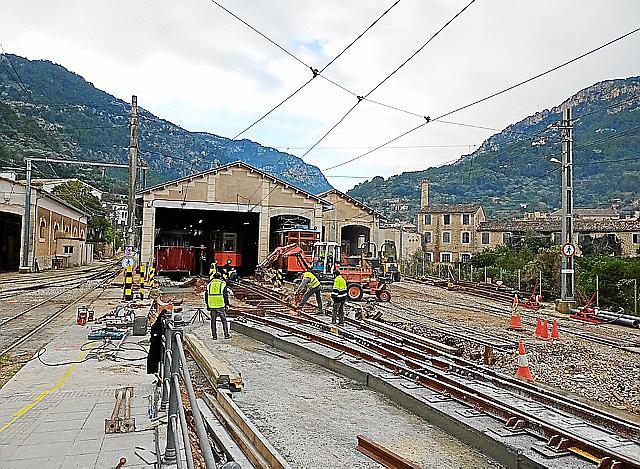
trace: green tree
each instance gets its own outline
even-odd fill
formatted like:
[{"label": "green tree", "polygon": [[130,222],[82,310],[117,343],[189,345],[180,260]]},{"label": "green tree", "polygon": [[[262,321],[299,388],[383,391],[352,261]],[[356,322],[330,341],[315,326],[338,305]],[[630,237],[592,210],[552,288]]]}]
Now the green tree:
[{"label": "green tree", "polygon": [[69,181],[55,187],[52,192],[60,198],[82,211],[86,212],[89,216],[87,228],[87,241],[94,242],[103,242],[110,243],[115,240],[119,245],[119,237],[110,219],[108,219],[99,199],[91,193],[91,188],[79,181]]}]

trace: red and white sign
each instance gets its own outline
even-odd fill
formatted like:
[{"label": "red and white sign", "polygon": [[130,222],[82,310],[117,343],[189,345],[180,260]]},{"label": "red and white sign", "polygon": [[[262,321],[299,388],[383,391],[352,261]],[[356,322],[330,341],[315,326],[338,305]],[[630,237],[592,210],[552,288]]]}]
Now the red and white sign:
[{"label": "red and white sign", "polygon": [[562,251],[563,255],[567,257],[571,257],[575,255],[576,250],[575,246],[571,243],[565,243],[562,247]]}]

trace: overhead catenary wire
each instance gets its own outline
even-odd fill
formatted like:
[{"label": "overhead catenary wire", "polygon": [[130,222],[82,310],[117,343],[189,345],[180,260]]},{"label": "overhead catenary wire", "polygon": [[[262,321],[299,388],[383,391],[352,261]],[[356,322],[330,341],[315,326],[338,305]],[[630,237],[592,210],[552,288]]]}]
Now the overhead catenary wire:
[{"label": "overhead catenary wire", "polygon": [[[332,59],[323,67],[319,70],[315,69],[311,66],[305,63],[305,65],[312,71],[312,76],[294,91],[286,97],[251,124],[237,134],[231,139],[235,140],[236,139],[263,120],[297,94],[315,79],[319,75],[320,75],[336,61],[350,48],[371,29],[392,9],[399,4],[401,0],[397,0],[380,15],[363,31],[345,47]],[[213,0],[211,0],[226,11],[229,12],[229,11]],[[247,24],[244,20],[243,24]],[[294,55],[289,53],[292,57]],[[238,18],[235,14],[234,17]]]},{"label": "overhead catenary wire", "polygon": [[[405,60],[379,82],[363,96],[358,96],[356,101],[351,108],[348,109],[346,113],[317,140],[309,149],[305,151],[301,158],[303,158],[307,155],[318,145],[336,128],[345,120],[348,116],[363,100],[367,98],[378,89],[412,60],[445,29],[471,6],[477,0],[472,0],[460,10],[433,34],[415,51]],[[425,116],[425,120],[428,122],[431,118]]]},{"label": "overhead catenary wire", "polygon": [[340,167],[367,156],[380,149],[414,132],[432,122],[440,120],[443,118],[491,99],[538,79],[573,63],[624,39],[629,36],[638,32],[640,28],[635,29],[620,36],[612,40],[549,69],[505,88],[501,90],[467,104],[453,109],[409,129],[366,152],[362,154],[332,166],[322,169],[324,171]]}]

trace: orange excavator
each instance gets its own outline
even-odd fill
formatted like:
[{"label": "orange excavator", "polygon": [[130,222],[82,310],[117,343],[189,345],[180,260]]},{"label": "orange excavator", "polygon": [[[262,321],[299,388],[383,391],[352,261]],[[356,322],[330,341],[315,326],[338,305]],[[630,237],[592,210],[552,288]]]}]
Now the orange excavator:
[{"label": "orange excavator", "polygon": [[348,300],[353,301],[360,301],[365,294],[375,296],[379,301],[388,302],[391,298],[391,294],[387,287],[387,282],[377,274],[370,264],[364,261],[357,265],[342,265],[341,246],[334,242],[315,242],[313,248],[311,264],[307,259],[302,249],[296,244],[278,247],[257,266],[257,275],[262,275],[270,269],[282,269],[283,273],[298,275],[310,269],[325,287],[331,288],[333,284],[333,276],[336,269],[340,271],[347,283]]}]

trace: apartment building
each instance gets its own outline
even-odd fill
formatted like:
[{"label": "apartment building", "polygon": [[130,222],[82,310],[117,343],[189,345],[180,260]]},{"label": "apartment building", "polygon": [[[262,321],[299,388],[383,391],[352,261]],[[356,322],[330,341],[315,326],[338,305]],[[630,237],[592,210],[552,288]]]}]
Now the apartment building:
[{"label": "apartment building", "polygon": [[429,200],[429,180],[423,179],[421,186],[421,208],[418,213],[418,231],[422,236],[422,247],[428,261],[437,263],[466,262],[470,260],[472,255],[478,251],[478,238],[477,225],[485,221],[485,210],[480,204],[431,204]]}]

